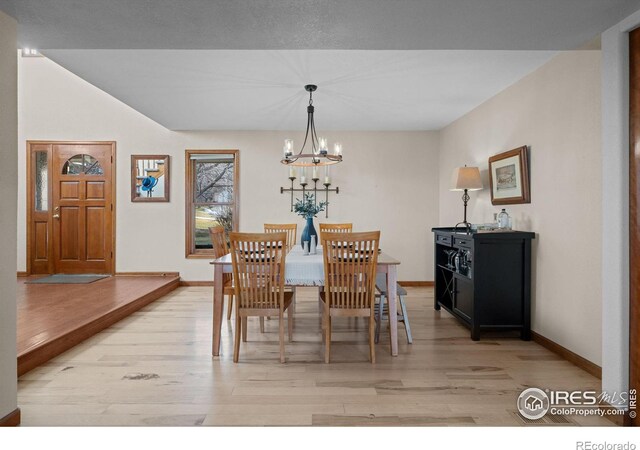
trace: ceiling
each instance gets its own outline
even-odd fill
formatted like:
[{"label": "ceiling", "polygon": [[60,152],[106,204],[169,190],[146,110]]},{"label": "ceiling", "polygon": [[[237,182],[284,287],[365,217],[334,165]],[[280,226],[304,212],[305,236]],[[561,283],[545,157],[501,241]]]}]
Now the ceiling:
[{"label": "ceiling", "polygon": [[0,0],[0,9],[19,19],[19,46],[39,48],[47,57],[161,124],[172,130],[261,130],[302,129],[306,123],[304,84],[313,83],[320,85],[314,99],[318,129],[341,130],[426,130],[442,128],[548,61],[557,51],[577,48],[640,7],[640,0],[182,0]]},{"label": "ceiling", "polygon": [[0,9],[18,19],[20,46],[44,49],[372,49],[554,50],[574,49],[640,8],[640,0],[202,0],[0,0]]},{"label": "ceiling", "polygon": [[415,130],[440,129],[547,61],[555,52],[462,51],[235,50],[48,50],[46,56],[171,130],[284,130],[299,129],[305,126],[308,95],[302,87],[313,82],[320,87],[314,96],[317,128],[335,130]]}]

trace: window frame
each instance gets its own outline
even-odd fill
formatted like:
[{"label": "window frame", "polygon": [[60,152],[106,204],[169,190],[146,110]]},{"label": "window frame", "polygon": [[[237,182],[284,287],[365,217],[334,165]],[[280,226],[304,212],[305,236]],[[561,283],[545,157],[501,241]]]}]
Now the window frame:
[{"label": "window frame", "polygon": [[233,223],[232,227],[233,231],[238,231],[239,225],[239,213],[240,193],[239,186],[240,168],[239,149],[233,149],[199,150],[187,149],[185,152],[185,257],[189,259],[194,258],[204,258],[211,259],[213,253],[213,249],[196,249],[195,244],[195,235],[194,231],[195,223],[195,203],[193,199],[195,192],[194,186],[195,178],[195,166],[196,160],[191,160],[192,155],[209,155],[225,154],[232,155],[234,160],[233,202],[232,203]]}]

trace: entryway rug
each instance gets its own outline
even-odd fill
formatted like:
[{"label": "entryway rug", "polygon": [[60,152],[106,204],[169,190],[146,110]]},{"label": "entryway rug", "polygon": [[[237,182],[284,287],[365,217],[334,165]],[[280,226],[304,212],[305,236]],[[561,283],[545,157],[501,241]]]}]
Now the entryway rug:
[{"label": "entryway rug", "polygon": [[97,274],[56,274],[50,276],[29,280],[24,283],[29,284],[86,284],[94,282],[101,279],[107,278],[111,275]]}]

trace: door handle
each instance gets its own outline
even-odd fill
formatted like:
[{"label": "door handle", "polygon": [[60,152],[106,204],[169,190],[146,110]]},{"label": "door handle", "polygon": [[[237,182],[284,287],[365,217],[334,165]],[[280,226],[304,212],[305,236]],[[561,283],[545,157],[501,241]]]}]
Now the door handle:
[{"label": "door handle", "polygon": [[60,208],[59,207],[55,207],[54,210],[53,218],[55,219],[59,219],[60,218],[59,211]]},{"label": "door handle", "polygon": [[57,214],[53,214],[53,218],[55,219],[59,219],[60,217],[60,215],[56,213]]}]

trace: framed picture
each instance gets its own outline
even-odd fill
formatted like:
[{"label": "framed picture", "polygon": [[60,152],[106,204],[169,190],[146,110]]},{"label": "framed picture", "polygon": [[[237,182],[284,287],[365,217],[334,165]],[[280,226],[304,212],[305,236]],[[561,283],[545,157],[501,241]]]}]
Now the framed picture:
[{"label": "framed picture", "polygon": [[169,202],[170,198],[170,159],[169,155],[131,155],[131,202]]},{"label": "framed picture", "polygon": [[530,203],[530,188],[527,147],[524,146],[493,156],[489,158],[489,175],[491,191],[491,200],[493,205],[519,204]]}]

